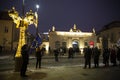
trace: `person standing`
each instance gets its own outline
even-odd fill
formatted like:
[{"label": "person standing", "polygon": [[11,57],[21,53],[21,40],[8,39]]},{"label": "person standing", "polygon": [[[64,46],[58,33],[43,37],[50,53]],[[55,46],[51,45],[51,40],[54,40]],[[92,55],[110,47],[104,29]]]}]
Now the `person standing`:
[{"label": "person standing", "polygon": [[68,53],[68,59],[73,58],[74,52],[73,48],[71,47],[70,46]]},{"label": "person standing", "polygon": [[58,61],[59,50],[58,49],[54,49],[54,51],[55,61],[58,62],[59,60]]},{"label": "person standing", "polygon": [[36,48],[36,70],[38,66],[40,68],[41,68],[41,64],[42,52],[40,48],[38,48],[40,47]]},{"label": "person standing", "polygon": [[29,53],[28,55],[29,51],[29,48],[27,44],[23,45],[21,49],[22,61],[21,72],[20,73],[21,77],[27,77],[26,73],[28,62],[29,64]]},{"label": "person standing", "polygon": [[2,53],[2,46],[0,44],[0,53]]},{"label": "person standing", "polygon": [[16,46],[13,50],[13,60],[15,60],[15,57],[17,49]]},{"label": "person standing", "polygon": [[110,60],[113,65],[114,66],[118,65],[116,63],[116,58],[117,58],[116,54],[117,56],[116,51],[114,47],[110,50]]},{"label": "person standing", "polygon": [[117,59],[119,63],[118,63],[120,67],[120,47],[118,47],[117,50]]},{"label": "person standing", "polygon": [[45,46],[41,46],[40,50],[41,48],[41,55],[44,56],[46,51]]},{"label": "person standing", "polygon": [[94,64],[95,69],[97,67],[99,67],[99,63],[100,51],[96,46],[93,50],[93,54]]},{"label": "person standing", "polygon": [[90,69],[91,67],[91,60],[92,50],[88,47],[89,48],[84,48],[84,53],[85,63],[84,68],[87,68],[87,64],[88,65]]},{"label": "person standing", "polygon": [[110,49],[106,48],[103,50],[103,56],[102,54],[103,58],[103,64],[105,64],[105,67],[109,66],[109,61],[110,53]]}]

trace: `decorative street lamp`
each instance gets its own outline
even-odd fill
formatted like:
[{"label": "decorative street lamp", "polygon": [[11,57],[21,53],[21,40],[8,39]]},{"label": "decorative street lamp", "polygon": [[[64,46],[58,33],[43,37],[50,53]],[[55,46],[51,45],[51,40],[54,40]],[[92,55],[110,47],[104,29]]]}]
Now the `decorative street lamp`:
[{"label": "decorative street lamp", "polygon": [[[37,25],[38,23],[38,16],[37,12],[33,13],[31,9],[29,12],[27,12],[25,16],[20,17],[18,13],[15,9],[14,6],[12,9],[8,11],[9,15],[13,20],[13,21],[16,25],[17,26],[15,27],[20,29],[19,39],[18,46],[15,57],[15,62],[16,60],[15,65],[15,71],[20,71],[21,63],[21,47],[26,43],[26,39],[25,32],[28,27],[28,25],[34,24]],[[24,16],[24,12],[23,10],[23,14]]]}]

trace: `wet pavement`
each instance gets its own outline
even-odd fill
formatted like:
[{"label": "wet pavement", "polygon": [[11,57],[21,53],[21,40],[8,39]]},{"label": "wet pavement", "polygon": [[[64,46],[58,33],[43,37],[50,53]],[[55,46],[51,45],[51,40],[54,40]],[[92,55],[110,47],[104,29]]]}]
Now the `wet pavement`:
[{"label": "wet pavement", "polygon": [[20,77],[20,73],[18,72],[14,72],[14,61],[12,57],[11,59],[11,56],[4,56],[1,58],[0,56],[0,80],[120,80],[120,66],[118,66],[112,67],[114,66],[104,67],[101,60],[100,65],[100,67],[98,68],[94,68],[92,63],[92,68],[90,69],[86,68],[88,69],[83,69],[84,64],[84,60],[82,56],[78,57],[76,57],[73,59],[69,59],[66,57],[61,57],[59,58],[59,62],[56,62],[55,63],[53,55],[52,57],[48,57],[48,56],[43,58],[42,61],[42,68],[40,69],[36,69],[35,66],[35,59],[34,57],[30,57],[30,59],[27,72],[25,73],[29,76],[25,78]]}]

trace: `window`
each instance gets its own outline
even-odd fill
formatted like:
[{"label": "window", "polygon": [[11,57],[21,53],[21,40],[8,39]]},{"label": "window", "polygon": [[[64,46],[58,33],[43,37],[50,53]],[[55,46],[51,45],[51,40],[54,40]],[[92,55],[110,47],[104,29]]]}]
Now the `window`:
[{"label": "window", "polygon": [[88,44],[85,40],[84,45],[87,46],[88,46]]},{"label": "window", "polygon": [[60,41],[56,41],[55,44],[55,48],[60,48]]},{"label": "window", "polygon": [[8,27],[5,26],[4,31],[6,33],[8,33]]},{"label": "window", "polygon": [[62,42],[62,47],[66,48],[64,47],[66,47],[66,42]]}]

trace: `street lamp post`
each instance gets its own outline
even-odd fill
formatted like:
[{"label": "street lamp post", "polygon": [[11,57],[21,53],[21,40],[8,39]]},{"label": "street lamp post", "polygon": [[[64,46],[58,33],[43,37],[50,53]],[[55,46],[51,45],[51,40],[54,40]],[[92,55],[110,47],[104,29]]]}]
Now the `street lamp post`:
[{"label": "street lamp post", "polygon": [[[20,29],[19,39],[18,46],[15,57],[15,71],[19,72],[21,67],[21,61],[22,63],[21,56],[21,48],[25,43],[26,45],[26,41],[25,38],[26,40],[25,36],[25,32],[28,27],[28,25],[34,24],[38,24],[36,23],[37,21],[37,15],[36,17],[37,13],[33,13],[31,9],[29,13],[28,11],[25,16],[23,14],[21,18],[18,13],[15,9],[14,6],[12,9],[8,11],[9,15],[13,20],[13,21],[16,25],[17,26],[15,27]],[[24,5],[23,6],[24,8]],[[23,12],[24,14],[24,11]]]},{"label": "street lamp post", "polygon": [[36,14],[35,12],[36,20],[36,26],[35,24],[36,28],[36,36],[38,33],[38,12],[37,14],[39,7],[38,3],[36,6],[37,10]]}]

